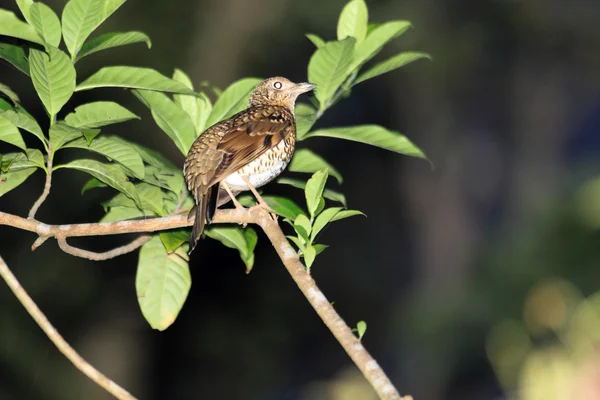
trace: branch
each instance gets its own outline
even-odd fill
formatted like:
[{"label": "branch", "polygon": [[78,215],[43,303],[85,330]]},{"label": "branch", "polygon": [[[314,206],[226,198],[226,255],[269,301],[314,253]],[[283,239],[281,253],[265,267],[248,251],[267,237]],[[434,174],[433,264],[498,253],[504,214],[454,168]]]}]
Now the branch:
[{"label": "branch", "polygon": [[42,194],[40,196],[33,205],[28,215],[28,218],[33,219],[35,215],[40,207],[44,202],[50,193],[52,176],[53,161],[52,154],[52,146],[51,142],[48,142],[47,173],[45,184]]},{"label": "branch", "polygon": [[53,326],[20,284],[5,262],[0,255],[0,274],[20,302],[62,354],[66,356],[71,362],[76,367],[93,381],[118,399],[136,400],[131,394],[104,375],[96,369],[78,354],[64,339]]},{"label": "branch", "polygon": [[137,249],[149,241],[153,237],[149,235],[144,235],[139,237],[130,243],[113,249],[112,250],[100,253],[88,251],[74,247],[68,244],[65,237],[61,236],[57,236],[57,241],[60,248],[66,253],[79,257],[95,261],[101,261],[106,260],[129,253]]},{"label": "branch", "polygon": [[[314,309],[373,387],[382,400],[397,400],[401,398],[396,389],[384,372],[332,306],[300,261],[298,254],[290,245],[278,224],[270,218],[269,214],[259,206],[246,209],[217,210],[213,219],[213,223],[257,224],[263,229],[291,276]],[[153,232],[191,226],[193,221],[188,221],[187,216],[181,215],[140,220],[129,220],[116,222],[61,225],[48,225],[38,221],[0,212],[0,225],[6,225],[36,233],[41,237],[56,237],[62,249],[76,256],[99,255],[71,247],[64,240],[68,237],[109,235],[130,233]],[[136,241],[119,249],[127,248],[138,244],[139,237]]]}]

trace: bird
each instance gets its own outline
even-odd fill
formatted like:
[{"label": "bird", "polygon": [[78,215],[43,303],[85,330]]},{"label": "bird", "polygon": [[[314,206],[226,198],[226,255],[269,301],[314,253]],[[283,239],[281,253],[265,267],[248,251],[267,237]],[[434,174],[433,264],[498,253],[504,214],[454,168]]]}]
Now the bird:
[{"label": "bird", "polygon": [[242,207],[235,197],[239,192],[251,190],[260,206],[268,210],[268,206],[256,190],[274,179],[283,172],[293,156],[296,140],[296,128],[294,110],[295,102],[299,95],[315,89],[316,85],[307,82],[295,83],[283,77],[271,77],[259,83],[252,92],[246,109],[209,127],[193,142],[185,159],[183,171],[187,187],[194,199],[195,205],[191,210],[188,218],[194,220],[189,246],[188,254],[193,251],[204,230],[205,224],[210,224],[217,208],[231,199],[236,208]]}]

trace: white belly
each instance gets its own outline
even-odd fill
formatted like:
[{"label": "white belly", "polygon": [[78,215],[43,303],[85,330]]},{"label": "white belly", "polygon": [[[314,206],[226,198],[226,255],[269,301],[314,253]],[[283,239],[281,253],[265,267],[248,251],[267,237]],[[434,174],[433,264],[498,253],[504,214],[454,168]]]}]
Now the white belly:
[{"label": "white belly", "polygon": [[228,176],[224,181],[232,190],[239,191],[250,190],[242,178],[242,176],[247,177],[251,184],[255,188],[263,186],[278,176],[286,167],[288,163],[287,161],[273,161],[273,164],[264,172],[255,172],[260,163],[260,160],[255,160],[240,170]]}]

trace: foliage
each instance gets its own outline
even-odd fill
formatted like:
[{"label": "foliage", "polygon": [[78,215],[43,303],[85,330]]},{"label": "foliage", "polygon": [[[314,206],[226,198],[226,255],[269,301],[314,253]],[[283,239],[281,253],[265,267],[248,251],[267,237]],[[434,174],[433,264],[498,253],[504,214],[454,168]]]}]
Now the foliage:
[{"label": "foliage", "polygon": [[[164,216],[186,212],[191,208],[181,169],[155,151],[104,132],[108,125],[133,121],[141,118],[114,101],[100,101],[84,104],[72,110],[68,103],[77,92],[109,87],[125,88],[147,106],[153,119],[182,153],[186,154],[193,141],[209,126],[245,108],[251,91],[261,78],[241,78],[221,92],[204,83],[198,91],[183,71],[176,69],[170,78],[152,69],[128,66],[104,66],[85,80],[77,76],[77,61],[119,46],[141,43],[151,47],[150,39],[143,33],[135,31],[107,33],[93,37],[95,30],[121,6],[125,0],[69,0],[60,17],[46,4],[30,1],[16,1],[24,21],[13,13],[0,9],[0,58],[29,77],[50,119],[39,123],[20,105],[18,95],[7,85],[0,83],[0,140],[10,144],[19,152],[0,155],[0,197],[21,184],[38,169],[51,177],[54,170],[71,169],[92,175],[80,192],[100,187],[109,187],[119,192],[103,205],[107,213],[101,221],[116,221],[143,216]],[[314,34],[307,35],[317,47],[308,64],[308,80],[318,85],[312,105],[304,103],[297,104],[298,141],[302,142],[317,136],[349,140],[380,147],[401,154],[424,158],[424,153],[403,135],[376,125],[312,129],[317,120],[331,107],[350,94],[353,86],[428,56],[417,52],[404,52],[364,69],[386,44],[406,31],[411,26],[407,20],[368,25],[368,8],[363,0],[352,0],[344,8],[339,17],[336,40],[327,41]],[[344,181],[341,173],[320,156],[305,148],[299,148],[289,167],[289,171],[313,174],[308,181],[282,178],[277,182],[304,189],[306,211],[290,199],[273,196],[264,196],[270,207],[292,227],[295,235],[287,236],[298,248],[309,271],[317,256],[328,247],[314,241],[329,223],[363,213],[347,209],[344,194],[326,187],[329,174],[340,184]],[[189,229],[158,233],[141,249],[137,272],[136,287],[142,312],[152,327],[163,330],[173,323],[184,303],[191,285],[186,249]],[[234,226],[209,226],[205,235],[237,250],[249,272],[253,266],[257,234],[253,229]],[[103,162],[90,158],[78,159],[50,168],[57,152],[67,152],[73,148],[87,150],[107,159]],[[21,132],[32,134],[41,144],[42,151],[27,144]],[[341,205],[326,208],[326,198]]]}]

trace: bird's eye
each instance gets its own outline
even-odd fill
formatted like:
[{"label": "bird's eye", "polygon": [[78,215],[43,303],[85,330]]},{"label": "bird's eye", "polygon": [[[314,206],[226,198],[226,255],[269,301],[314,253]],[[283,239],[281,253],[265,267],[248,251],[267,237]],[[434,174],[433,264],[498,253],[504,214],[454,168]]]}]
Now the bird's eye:
[{"label": "bird's eye", "polygon": [[282,87],[282,83],[278,81],[274,83],[273,86],[277,89],[281,89]]}]

